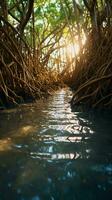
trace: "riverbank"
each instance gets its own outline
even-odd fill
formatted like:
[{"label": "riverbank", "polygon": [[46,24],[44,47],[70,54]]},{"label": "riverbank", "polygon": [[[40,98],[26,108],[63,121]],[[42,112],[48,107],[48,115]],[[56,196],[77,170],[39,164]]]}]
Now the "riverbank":
[{"label": "riverbank", "polygon": [[112,87],[111,89],[112,81],[112,30],[108,29],[107,30],[103,30],[101,33],[101,37],[99,40],[95,41],[94,37],[90,34],[88,38],[87,42],[82,49],[81,53],[76,61],[76,66],[75,64],[74,69],[71,74],[71,78],[68,78],[68,85],[73,89],[74,93],[73,97],[71,101],[72,107],[76,105],[80,105],[98,109],[105,109],[112,110]]},{"label": "riverbank", "polygon": [[43,89],[35,91],[35,95],[32,95],[32,93],[25,93],[25,91],[22,91],[18,94],[17,92],[17,96],[20,97],[16,100],[18,101],[7,101],[6,97],[5,99],[4,96],[5,95],[0,95],[0,110],[8,109],[16,107],[20,105],[21,104],[28,103],[32,103],[38,100],[43,99],[47,99],[51,94],[52,96],[54,92],[62,88],[62,87],[66,87],[65,86],[62,82],[60,87],[59,81],[57,84],[56,81],[54,85],[48,85],[43,86]]},{"label": "riverbank", "polygon": [[43,53],[40,49],[35,49],[35,54],[32,50],[32,47],[28,45],[28,44],[21,36],[21,35],[4,17],[0,16],[1,27],[0,50],[0,108],[2,109],[12,107],[24,102],[34,101],[35,99],[39,99],[45,97],[47,97],[51,92],[53,90],[57,89],[62,83],[59,76],[57,69],[55,68],[48,67],[48,63],[50,55],[50,52],[48,55]]}]

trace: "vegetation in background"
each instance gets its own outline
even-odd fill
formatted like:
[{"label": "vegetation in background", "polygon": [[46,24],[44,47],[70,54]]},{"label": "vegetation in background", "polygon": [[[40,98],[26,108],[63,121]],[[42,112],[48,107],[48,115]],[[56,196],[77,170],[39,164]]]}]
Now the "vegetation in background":
[{"label": "vegetation in background", "polygon": [[0,106],[6,106],[20,102],[24,100],[37,98],[50,93],[51,89],[56,87],[64,82],[70,86],[75,91],[71,103],[74,105],[81,103],[95,107],[107,107],[112,108],[112,92],[111,88],[112,72],[112,61],[111,57],[112,53],[112,29],[111,31],[112,23],[112,0],[49,0],[45,1],[37,0],[0,0]]},{"label": "vegetation in background", "polygon": [[6,106],[20,102],[24,100],[33,99],[48,94],[51,89],[58,85],[59,79],[57,70],[52,68],[54,66],[48,66],[48,62],[51,54],[59,47],[54,45],[59,41],[64,29],[65,25],[65,21],[61,19],[61,17],[59,14],[60,10],[57,4],[57,8],[54,3],[49,3],[49,1],[38,1],[38,3],[33,0],[25,1],[20,1],[16,0],[12,1],[0,1],[0,106]]},{"label": "vegetation in background", "polygon": [[82,3],[83,3],[81,8],[81,3],[78,5],[82,11],[84,16],[85,23],[81,25],[80,29],[83,29],[86,35],[86,41],[85,45],[80,47],[80,53],[77,57],[75,65],[75,68],[70,75],[71,78],[68,78],[68,84],[72,87],[74,91],[74,95],[71,102],[72,106],[76,105],[83,104],[87,106],[91,106],[94,108],[98,107],[103,108],[107,108],[112,109],[112,90],[111,86],[112,82],[112,1],[108,0],[83,0]]}]

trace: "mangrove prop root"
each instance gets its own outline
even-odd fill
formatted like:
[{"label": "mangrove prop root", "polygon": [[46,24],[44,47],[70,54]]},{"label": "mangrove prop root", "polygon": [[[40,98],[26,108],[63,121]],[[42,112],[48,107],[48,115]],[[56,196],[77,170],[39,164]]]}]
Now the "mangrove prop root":
[{"label": "mangrove prop root", "polygon": [[2,105],[7,106],[21,102],[28,99],[29,98],[31,99],[38,98],[42,97],[42,95],[48,94],[54,83],[58,83],[54,72],[52,72],[49,70],[38,61],[38,55],[34,57],[33,55],[32,57],[32,52],[26,43],[21,36],[12,25],[8,22],[2,17],[0,15],[0,20],[4,23],[1,23],[0,31],[1,35],[0,40],[0,108]]},{"label": "mangrove prop root", "polygon": [[102,31],[102,35],[103,39],[99,42],[99,46],[95,46],[93,41],[88,41],[89,45],[85,45],[83,49],[83,53],[79,58],[72,73],[70,82],[68,79],[68,84],[74,89],[74,93],[73,97],[71,101],[72,106],[80,104],[87,105],[88,105],[94,108],[98,107],[103,108],[107,108],[112,109],[112,34],[108,34],[108,29],[106,33]]}]

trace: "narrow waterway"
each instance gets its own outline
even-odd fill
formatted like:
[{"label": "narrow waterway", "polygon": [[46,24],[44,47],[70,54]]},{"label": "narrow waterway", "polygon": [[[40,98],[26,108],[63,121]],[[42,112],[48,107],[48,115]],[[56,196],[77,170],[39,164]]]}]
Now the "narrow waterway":
[{"label": "narrow waterway", "polygon": [[36,103],[22,105],[17,108],[1,111],[0,112],[0,200],[77,200],[112,200],[112,116],[104,114],[96,113],[92,111],[80,111],[75,110],[72,113],[69,102],[72,94],[68,89],[63,89],[58,91],[47,99],[41,100]]}]

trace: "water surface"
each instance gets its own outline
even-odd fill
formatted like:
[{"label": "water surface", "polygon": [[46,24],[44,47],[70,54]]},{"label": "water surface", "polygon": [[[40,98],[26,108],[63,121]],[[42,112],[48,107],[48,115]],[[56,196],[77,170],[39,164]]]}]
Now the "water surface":
[{"label": "water surface", "polygon": [[35,103],[22,105],[17,108],[6,110],[0,112],[0,200],[65,200],[111,200],[112,198],[112,118],[110,114],[106,114],[96,113],[92,111],[88,111],[76,110],[72,113],[69,102],[72,94],[68,89],[63,89],[58,91],[48,99],[41,100]]}]

